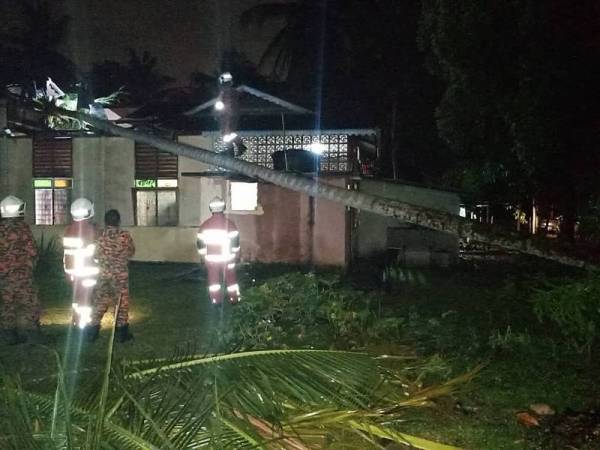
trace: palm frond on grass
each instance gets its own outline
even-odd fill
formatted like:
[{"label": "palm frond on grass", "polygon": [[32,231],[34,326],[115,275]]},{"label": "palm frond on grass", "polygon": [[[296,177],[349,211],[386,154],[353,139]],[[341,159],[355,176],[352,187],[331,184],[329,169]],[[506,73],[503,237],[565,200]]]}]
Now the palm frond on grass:
[{"label": "palm frond on grass", "polygon": [[[24,446],[25,442],[44,448],[116,448],[125,450],[143,448],[180,449],[195,448],[307,450],[321,448],[382,448],[385,442],[391,441],[423,449],[448,450],[452,448],[403,432],[411,409],[427,405],[437,396],[446,395],[473,376],[469,374],[433,388],[429,387],[410,395],[400,373],[384,367],[375,357],[362,353],[320,350],[277,350],[181,358],[154,366],[148,361],[111,367],[112,341],[109,346],[106,370],[91,397],[67,400],[59,385],[56,396],[24,391],[8,381],[1,385],[0,440],[21,439],[9,448],[37,448]],[[21,412],[16,415],[3,414],[14,409]],[[63,377],[57,376],[59,383],[64,383]]]}]

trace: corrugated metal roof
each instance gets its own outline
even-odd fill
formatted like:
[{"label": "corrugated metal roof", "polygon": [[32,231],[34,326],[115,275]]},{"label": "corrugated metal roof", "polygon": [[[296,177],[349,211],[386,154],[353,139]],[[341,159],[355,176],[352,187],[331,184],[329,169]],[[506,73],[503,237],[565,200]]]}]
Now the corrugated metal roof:
[{"label": "corrugated metal roof", "polygon": [[[288,114],[309,115],[315,114],[312,111],[257,89],[244,85],[240,85],[235,88],[239,95],[238,101],[239,105],[239,115],[278,115],[282,113]],[[207,115],[214,115],[213,108],[219,97],[215,97],[185,112],[184,116]]]}]

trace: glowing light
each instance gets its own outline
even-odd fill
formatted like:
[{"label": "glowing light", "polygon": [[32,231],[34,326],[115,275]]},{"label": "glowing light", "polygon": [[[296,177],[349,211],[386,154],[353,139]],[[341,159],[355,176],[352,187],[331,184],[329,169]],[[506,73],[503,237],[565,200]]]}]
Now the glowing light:
[{"label": "glowing light", "polygon": [[70,188],[71,186],[71,180],[69,179],[55,179],[54,182],[54,187],[57,188]]},{"label": "glowing light", "polygon": [[[84,248],[65,248],[64,253],[66,255],[70,255],[74,256],[78,258],[92,257],[95,252],[95,244],[91,244]],[[76,264],[82,265],[84,263],[79,261]],[[78,239],[77,237],[73,239]],[[67,247],[67,245],[64,246]]]},{"label": "glowing light", "polygon": [[234,182],[230,182],[231,210],[236,211],[255,211],[258,207],[258,183]]},{"label": "glowing light", "polygon": [[225,134],[223,137],[223,142],[228,143],[232,141],[238,137],[239,136],[235,133],[233,132],[231,133]]},{"label": "glowing light", "polygon": [[92,309],[90,306],[80,306],[73,302],[73,309],[79,317],[78,326],[80,329],[86,328],[84,327],[90,323],[91,323]]},{"label": "glowing light", "polygon": [[215,110],[220,111],[224,110],[225,109],[225,105],[223,101],[221,100],[217,100],[214,106]]},{"label": "glowing light", "polygon": [[82,248],[83,246],[83,241],[81,238],[71,237],[64,237],[63,239],[63,243],[64,247],[77,248]]},{"label": "glowing light", "polygon": [[33,182],[34,188],[51,188],[52,186],[52,180],[50,179],[35,179]]},{"label": "glowing light", "polygon": [[99,272],[99,268],[95,267],[77,267],[73,269],[67,269],[64,271],[68,274],[73,276],[77,278],[86,278],[96,276]]},{"label": "glowing light", "polygon": [[229,253],[227,254],[210,254],[206,255],[205,260],[208,262],[218,262],[223,263],[228,262],[234,259],[236,255]]},{"label": "glowing light", "polygon": [[84,279],[82,282],[82,286],[85,287],[92,287],[96,285],[97,283],[98,282],[94,279]]},{"label": "glowing light", "polygon": [[207,229],[202,232],[197,234],[198,239],[202,240],[205,244],[212,245],[225,245],[229,243],[229,238],[225,230],[215,229]]},{"label": "glowing light", "polygon": [[4,210],[9,213],[15,213],[19,211],[20,205],[8,205],[4,207]]},{"label": "glowing light", "polygon": [[233,80],[232,74],[229,72],[223,72],[219,77],[219,82],[220,84],[224,84],[231,83]]},{"label": "glowing light", "polygon": [[309,150],[314,153],[320,155],[324,153],[327,149],[327,147],[325,144],[318,142],[313,142],[313,143],[309,145]]}]

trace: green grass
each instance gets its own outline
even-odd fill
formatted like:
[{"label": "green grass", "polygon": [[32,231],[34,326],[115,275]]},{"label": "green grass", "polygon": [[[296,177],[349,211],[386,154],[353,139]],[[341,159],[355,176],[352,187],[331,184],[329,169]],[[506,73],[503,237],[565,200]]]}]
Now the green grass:
[{"label": "green grass", "polygon": [[[567,408],[579,409],[589,406],[598,393],[594,383],[600,373],[597,367],[586,362],[584,357],[567,352],[557,341],[555,330],[537,321],[527,300],[529,287],[538,276],[555,276],[552,272],[543,274],[518,266],[486,265],[478,269],[461,267],[446,271],[408,270],[391,292],[380,291],[383,316],[404,318],[405,339],[391,344],[410,344],[422,356],[438,355],[448,367],[447,376],[460,374],[482,361],[489,362],[482,373],[455,400],[442,403],[432,410],[424,412],[412,425],[414,433],[473,449],[509,449],[538,448],[536,433],[525,429],[516,423],[516,413],[525,410],[531,403],[546,402],[559,412]],[[221,324],[219,313],[208,305],[203,274],[192,265],[176,264],[132,264],[130,271],[131,305],[131,330],[135,335],[135,341],[116,347],[116,358],[146,358],[171,356],[175,351],[211,352],[216,349],[216,332]],[[54,348],[64,355],[69,341],[72,349],[77,338],[68,334],[70,290],[57,263],[38,275],[38,284],[45,311],[43,318],[45,331],[57,339],[51,347],[28,344],[15,347],[0,347],[0,363],[5,371],[20,373],[25,385],[53,386],[51,375],[55,372]],[[103,365],[108,332],[112,317],[109,313],[100,338],[95,344],[83,343],[81,349],[79,383]],[[244,268],[241,278],[242,290],[278,275],[307,268],[256,265]],[[326,349],[328,343],[318,342],[314,345]],[[346,282],[355,283],[357,278],[349,275]],[[372,279],[368,279],[370,289],[377,289]]]}]

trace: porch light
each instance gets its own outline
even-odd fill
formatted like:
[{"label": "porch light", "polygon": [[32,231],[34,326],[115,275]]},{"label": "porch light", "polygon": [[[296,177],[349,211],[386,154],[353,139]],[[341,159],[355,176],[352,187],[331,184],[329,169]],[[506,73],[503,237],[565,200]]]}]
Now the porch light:
[{"label": "porch light", "polygon": [[309,150],[314,153],[320,155],[324,153],[327,149],[327,147],[324,143],[314,142],[309,145]]},{"label": "porch light", "polygon": [[230,72],[223,72],[219,77],[219,84],[223,85],[226,84],[232,83],[233,79],[233,78]]},{"label": "porch light", "polygon": [[228,143],[232,142],[232,141],[238,137],[238,136],[236,133],[232,132],[231,133],[225,134],[223,137],[223,142]]}]

